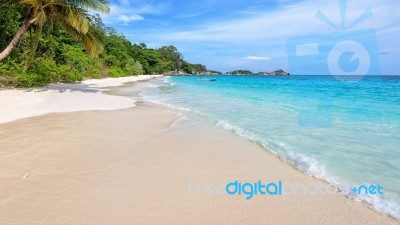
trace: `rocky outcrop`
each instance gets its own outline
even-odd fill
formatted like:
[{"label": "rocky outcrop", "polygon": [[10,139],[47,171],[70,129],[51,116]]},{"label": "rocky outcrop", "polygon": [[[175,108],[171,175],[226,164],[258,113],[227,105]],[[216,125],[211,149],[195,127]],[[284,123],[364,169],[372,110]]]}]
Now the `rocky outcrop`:
[{"label": "rocky outcrop", "polygon": [[225,73],[228,75],[254,75],[254,73],[248,70],[234,70],[236,71],[232,71]]},{"label": "rocky outcrop", "polygon": [[290,73],[285,71],[281,69],[278,69],[278,70],[270,72],[260,72],[256,75],[274,76],[289,76],[290,74]]}]

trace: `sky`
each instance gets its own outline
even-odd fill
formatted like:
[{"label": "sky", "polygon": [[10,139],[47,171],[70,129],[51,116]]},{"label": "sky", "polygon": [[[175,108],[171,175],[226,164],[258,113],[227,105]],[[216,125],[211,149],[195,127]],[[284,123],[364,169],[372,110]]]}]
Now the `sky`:
[{"label": "sky", "polygon": [[[396,0],[248,0],[134,0],[111,0],[111,13],[102,16],[105,25],[115,28],[134,43],[146,43],[148,47],[157,48],[167,45],[175,45],[188,62],[205,64],[207,68],[224,72],[240,69],[247,69],[255,72],[276,70],[280,68],[298,73],[305,72],[315,74],[335,71],[352,72],[363,72],[366,63],[371,72],[387,75],[400,75],[400,67],[398,62],[400,58],[400,22],[400,1]],[[316,43],[320,51],[312,51]],[[304,53],[313,54],[312,57],[305,57]],[[332,49],[339,52],[347,54],[335,54]]]}]

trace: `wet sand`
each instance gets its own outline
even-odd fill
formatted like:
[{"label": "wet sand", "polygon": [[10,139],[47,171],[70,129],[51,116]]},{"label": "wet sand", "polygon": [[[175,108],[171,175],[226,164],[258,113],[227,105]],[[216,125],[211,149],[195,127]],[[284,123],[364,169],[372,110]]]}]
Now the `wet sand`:
[{"label": "wet sand", "polygon": [[[227,131],[201,120],[195,121],[167,108],[146,102],[136,102],[137,107],[112,111],[94,111],[63,113],[56,113],[24,119],[0,125],[0,225],[33,224],[85,224],[89,225],[150,224],[366,224],[399,224],[395,220],[380,214],[370,209],[362,203],[355,202],[339,194],[306,196],[300,195],[287,196],[284,200],[279,196],[256,196],[248,202],[244,196],[208,195],[203,192],[190,191],[190,187],[198,188],[202,183],[226,183],[238,180],[244,182],[269,181],[296,182],[326,184],[303,174],[283,162],[256,144],[242,139]],[[127,86],[110,90],[122,94],[146,85]]]}]

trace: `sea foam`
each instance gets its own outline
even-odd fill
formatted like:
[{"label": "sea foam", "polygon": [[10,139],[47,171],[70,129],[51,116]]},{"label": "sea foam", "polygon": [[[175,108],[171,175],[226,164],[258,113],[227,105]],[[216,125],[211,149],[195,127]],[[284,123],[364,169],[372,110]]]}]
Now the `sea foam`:
[{"label": "sea foam", "polygon": [[[400,79],[383,80],[378,78],[371,78],[355,83],[343,83],[329,77],[263,77],[221,76],[214,82],[198,82],[196,77],[171,77],[157,84],[160,86],[142,94],[148,99],[186,113],[195,113],[214,122],[217,126],[230,131],[261,146],[298,170],[308,175],[337,186],[342,194],[353,200],[365,202],[370,208],[400,220],[399,190],[396,185],[399,181],[400,159],[398,159],[400,142]],[[383,196],[374,196],[356,195],[350,191],[353,186],[376,183],[384,187],[385,192]],[[380,109],[380,113],[376,114],[372,109]]]}]

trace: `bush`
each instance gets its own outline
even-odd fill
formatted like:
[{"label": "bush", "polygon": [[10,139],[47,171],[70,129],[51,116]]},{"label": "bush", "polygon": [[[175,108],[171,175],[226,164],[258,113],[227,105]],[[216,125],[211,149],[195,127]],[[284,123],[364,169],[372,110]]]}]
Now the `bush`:
[{"label": "bush", "polygon": [[113,66],[115,67],[111,67],[108,69],[108,73],[110,77],[119,77],[130,76],[126,74],[128,72],[123,69],[119,67],[117,67]]},{"label": "bush", "polygon": [[43,86],[47,84],[51,81],[50,76],[40,74],[30,73],[26,73],[22,72],[23,63],[19,62],[15,60],[7,60],[3,63],[0,63],[0,87],[5,87],[9,88],[16,87],[34,87]]},{"label": "bush", "polygon": [[11,70],[7,71],[1,70],[0,73],[0,87],[2,88],[6,87],[7,88],[30,87],[38,87],[46,85],[51,81],[50,77],[47,77],[42,75],[31,73],[26,73],[17,71],[13,71]]},{"label": "bush", "polygon": [[29,70],[29,73],[39,75],[37,76],[43,77],[44,80],[52,81],[53,82],[72,83],[83,80],[82,72],[81,74],[77,69],[72,67],[68,65],[57,65],[54,61],[49,59],[37,58],[31,66]]},{"label": "bush", "polygon": [[31,73],[22,73],[15,76],[15,80],[14,87],[38,87],[47,85],[51,81],[50,78],[45,76]]},{"label": "bush", "polygon": [[136,61],[132,60],[132,62],[128,64],[125,68],[125,69],[127,72],[127,76],[134,75],[140,75],[144,73],[143,68],[139,61]]}]

